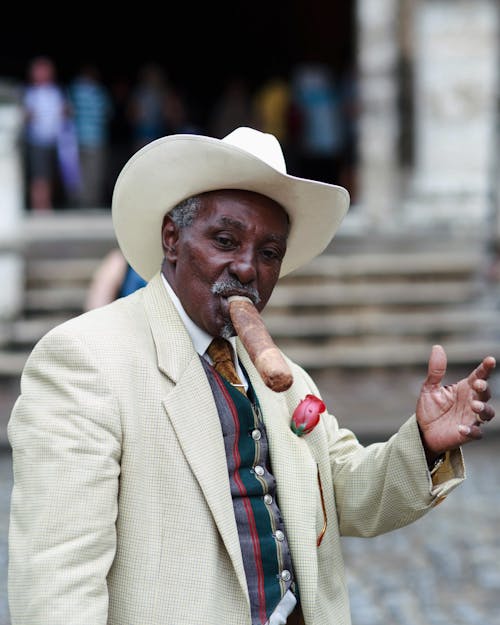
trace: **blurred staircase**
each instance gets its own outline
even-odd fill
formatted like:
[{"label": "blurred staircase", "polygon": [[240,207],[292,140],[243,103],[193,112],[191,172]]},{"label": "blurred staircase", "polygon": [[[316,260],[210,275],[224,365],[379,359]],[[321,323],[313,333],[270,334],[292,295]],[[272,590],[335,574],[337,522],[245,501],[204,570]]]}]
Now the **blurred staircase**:
[{"label": "blurred staircase", "polygon": [[431,345],[439,343],[445,347],[450,365],[469,367],[489,353],[500,359],[500,283],[491,277],[493,260],[484,242],[441,237],[365,235],[361,237],[344,237],[339,233],[328,250],[301,269],[282,279],[263,315],[267,325],[277,344],[308,369],[378,367],[421,367],[426,365]]},{"label": "blurred staircase", "polygon": [[86,292],[92,275],[104,255],[116,244],[109,211],[86,213],[64,211],[53,215],[27,215],[24,223],[23,242],[25,274],[24,307],[19,317],[0,326],[0,384],[19,375],[29,352],[37,340],[52,327],[82,312]]},{"label": "blurred staircase", "polygon": [[[276,342],[295,360],[310,369],[376,367],[391,368],[421,366],[426,363],[431,345],[438,342],[446,347],[450,364],[469,366],[490,352],[500,358],[499,283],[487,278],[491,260],[485,245],[478,241],[452,239],[446,242],[415,236],[346,236],[340,232],[323,255],[280,281],[263,315],[267,325]],[[81,312],[90,278],[102,258],[115,244],[109,211],[86,213],[67,211],[51,216],[27,216],[24,235],[25,273],[26,278],[24,310],[18,318],[0,327],[0,385],[17,389],[19,375],[29,352],[37,340],[51,327]]]}]

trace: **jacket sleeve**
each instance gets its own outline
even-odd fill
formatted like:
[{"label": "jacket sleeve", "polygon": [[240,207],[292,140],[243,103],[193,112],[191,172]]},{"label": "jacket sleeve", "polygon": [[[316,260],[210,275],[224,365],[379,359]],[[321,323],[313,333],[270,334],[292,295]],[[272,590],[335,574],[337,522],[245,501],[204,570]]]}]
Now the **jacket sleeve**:
[{"label": "jacket sleeve", "polygon": [[[364,537],[375,536],[405,526],[421,517],[445,499],[449,493],[465,480],[465,470],[461,448],[446,454],[446,460],[434,476],[430,476],[415,414],[405,420],[398,431],[387,440],[363,446],[351,430],[341,427],[336,417],[327,411],[323,414],[317,427],[305,437],[320,472],[324,490],[331,489],[334,494],[333,502],[341,535]],[[291,414],[300,397],[309,392],[320,397],[320,392],[308,373],[296,366],[294,375],[296,382],[295,394],[289,396],[289,409]]]},{"label": "jacket sleeve", "polygon": [[27,362],[21,380],[21,393],[13,409],[8,426],[8,435],[12,450],[14,483],[12,495],[9,535],[9,603],[12,625],[105,625],[108,617],[108,599],[106,577],[115,555],[118,484],[120,469],[120,424],[117,404],[108,385],[106,373],[99,369],[92,349],[82,341],[78,341],[67,331],[60,328],[52,331],[38,343]]},{"label": "jacket sleeve", "polygon": [[421,517],[445,499],[449,493],[465,479],[465,471],[461,449],[447,453],[444,465],[433,478],[429,473],[415,415],[413,415],[385,442],[362,446],[350,431],[333,427],[337,434],[330,439],[329,456],[341,535],[350,536],[375,536],[405,526]]}]

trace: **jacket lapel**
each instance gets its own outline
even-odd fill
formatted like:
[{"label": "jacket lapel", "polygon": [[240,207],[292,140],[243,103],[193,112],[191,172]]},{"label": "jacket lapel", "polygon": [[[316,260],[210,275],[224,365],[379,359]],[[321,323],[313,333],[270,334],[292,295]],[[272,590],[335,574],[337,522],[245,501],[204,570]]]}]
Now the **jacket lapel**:
[{"label": "jacket lapel", "polygon": [[163,398],[163,404],[187,459],[206,499],[235,568],[240,583],[247,596],[246,581],[231,497],[227,465],[220,421],[209,383],[199,357],[194,349],[189,335],[166,291],[160,273],[151,280],[145,290],[145,306],[156,348],[159,370],[173,382],[172,390]]}]

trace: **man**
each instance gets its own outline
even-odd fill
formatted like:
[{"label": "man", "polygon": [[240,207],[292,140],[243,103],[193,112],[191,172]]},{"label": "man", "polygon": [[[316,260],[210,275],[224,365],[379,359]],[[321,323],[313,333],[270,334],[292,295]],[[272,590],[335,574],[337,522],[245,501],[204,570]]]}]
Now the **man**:
[{"label": "man", "polygon": [[106,165],[108,160],[109,130],[114,111],[113,103],[110,93],[102,81],[98,67],[91,63],[85,63],[70,83],[68,89],[68,95],[74,120],[81,174],[81,182],[79,186],[77,200],[79,206],[85,209],[104,206]]},{"label": "man", "polygon": [[[264,624],[349,625],[348,596],[339,536],[374,536],[413,522],[431,509],[465,478],[461,445],[481,437],[481,428],[494,417],[487,380],[496,362],[487,356],[466,379],[442,388],[447,358],[441,346],[434,346],[416,412],[389,441],[365,447],[325,409],[310,376],[287,358],[294,379],[287,391],[274,392],[264,382],[234,331],[227,298],[244,295],[262,311],[278,279],[324,250],[348,209],[348,194],[342,187],[287,176],[280,147],[275,137],[241,127],[221,140],[195,135],[175,135],[155,140],[132,157],[118,177],[113,198],[113,218],[118,241],[126,259],[149,283],[131,295],[84,314],[52,330],[36,346],[23,372],[22,391],[8,424],[15,468],[10,530],[9,590],[12,625],[249,625]],[[210,349],[212,337],[228,338],[236,350],[240,382],[231,383],[217,372],[218,358]],[[315,413],[302,437],[298,420],[315,406]]]},{"label": "man", "polygon": [[29,189],[29,208],[36,212],[45,212],[52,211],[60,199],[58,195],[69,162],[62,157],[68,154],[62,150],[61,140],[70,121],[69,106],[63,90],[57,79],[56,65],[50,57],[37,56],[30,61],[28,72],[28,83],[23,91],[22,101],[25,126],[25,142],[27,161],[27,174]]}]

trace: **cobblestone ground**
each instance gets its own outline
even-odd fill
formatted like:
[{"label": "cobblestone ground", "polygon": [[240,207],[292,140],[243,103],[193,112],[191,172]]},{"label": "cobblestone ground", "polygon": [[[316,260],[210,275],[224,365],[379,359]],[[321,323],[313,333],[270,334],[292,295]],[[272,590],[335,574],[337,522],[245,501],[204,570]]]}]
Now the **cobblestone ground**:
[{"label": "cobblestone ground", "polygon": [[464,448],[468,479],[441,504],[422,519],[407,527],[372,539],[343,538],[343,543],[352,605],[353,625],[500,625],[500,464],[497,459],[500,449],[500,438],[490,441],[484,440]]},{"label": "cobblestone ground", "polygon": [[[376,538],[366,539],[344,538],[343,543],[351,600],[353,625],[500,625],[500,463],[498,459],[500,448],[500,437],[491,439],[465,447],[468,480],[446,500],[426,517],[407,527]],[[7,538],[9,498],[12,480],[9,452],[3,452],[0,458],[0,625],[10,625],[6,595]]]}]

